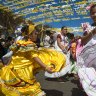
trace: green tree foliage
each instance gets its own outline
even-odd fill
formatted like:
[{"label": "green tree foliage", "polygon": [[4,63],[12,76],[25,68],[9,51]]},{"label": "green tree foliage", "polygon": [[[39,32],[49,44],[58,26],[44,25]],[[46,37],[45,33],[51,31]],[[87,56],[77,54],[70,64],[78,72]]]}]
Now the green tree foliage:
[{"label": "green tree foliage", "polygon": [[5,7],[0,5],[0,25],[5,27],[9,33],[10,32],[13,33],[15,29],[18,25],[24,21],[23,17],[19,15],[13,13],[12,11]]}]

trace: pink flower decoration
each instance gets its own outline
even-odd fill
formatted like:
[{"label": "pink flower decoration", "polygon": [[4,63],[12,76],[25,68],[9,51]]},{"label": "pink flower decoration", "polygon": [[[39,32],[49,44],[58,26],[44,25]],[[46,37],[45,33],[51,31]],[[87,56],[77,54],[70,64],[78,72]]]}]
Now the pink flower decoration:
[{"label": "pink flower decoration", "polygon": [[91,4],[85,8],[87,9],[85,10],[90,10],[90,8],[95,4]]}]

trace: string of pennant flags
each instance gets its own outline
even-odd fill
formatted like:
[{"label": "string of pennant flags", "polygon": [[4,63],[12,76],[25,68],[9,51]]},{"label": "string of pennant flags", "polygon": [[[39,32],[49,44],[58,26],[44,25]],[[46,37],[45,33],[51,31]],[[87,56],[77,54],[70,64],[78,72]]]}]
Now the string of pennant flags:
[{"label": "string of pennant flags", "polygon": [[[23,16],[26,19],[31,20],[35,23],[38,24],[43,23],[45,23],[43,24],[48,23],[53,25],[53,28],[55,24],[53,23],[58,23],[58,26],[56,27],[61,27],[61,25],[66,24],[71,27],[80,27],[77,23],[77,22],[81,23],[81,21],[82,21],[86,20],[85,21],[89,20],[90,22],[89,11],[90,10],[86,10],[86,8],[89,4],[94,3],[96,3],[96,0],[0,0],[0,4],[5,6],[9,9],[13,11],[15,14],[19,14]],[[72,22],[76,22],[76,23],[70,23]],[[1,5],[0,7],[1,9]]]}]

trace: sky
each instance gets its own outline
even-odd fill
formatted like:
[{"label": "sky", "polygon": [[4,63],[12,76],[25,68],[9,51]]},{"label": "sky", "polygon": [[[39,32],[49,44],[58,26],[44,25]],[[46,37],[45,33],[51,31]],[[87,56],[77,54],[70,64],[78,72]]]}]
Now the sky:
[{"label": "sky", "polygon": [[76,28],[81,27],[81,23],[87,22],[92,23],[92,20],[90,18],[89,10],[86,10],[86,6],[87,7],[92,3],[96,3],[96,0],[0,0],[0,3],[7,7],[11,10],[16,14],[21,14],[25,19],[30,20],[37,24],[44,23],[42,24],[47,24],[54,28],[61,28],[63,26],[67,26],[71,28]]}]

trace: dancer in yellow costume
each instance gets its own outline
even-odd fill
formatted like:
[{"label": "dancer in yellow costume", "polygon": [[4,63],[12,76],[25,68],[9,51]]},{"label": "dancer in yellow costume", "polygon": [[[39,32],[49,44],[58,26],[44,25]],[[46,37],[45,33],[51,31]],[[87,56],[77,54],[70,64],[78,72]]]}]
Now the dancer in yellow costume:
[{"label": "dancer in yellow costume", "polygon": [[11,62],[6,66],[2,68],[1,75],[1,89],[3,93],[7,96],[46,96],[44,92],[41,90],[41,86],[40,86],[39,82],[36,81],[35,74],[41,70],[45,70],[50,73],[57,72],[61,70],[64,66],[66,61],[65,55],[56,51],[52,49],[44,49],[44,48],[37,50],[33,49],[33,47],[28,47],[26,41],[19,41],[23,43],[20,45],[19,43],[19,47],[14,45],[16,47],[12,47],[14,54],[13,54]]}]

